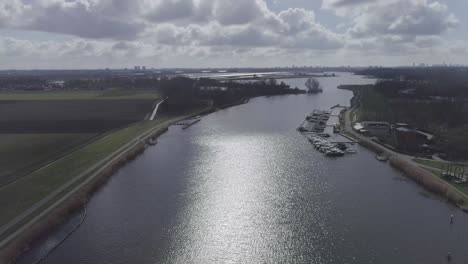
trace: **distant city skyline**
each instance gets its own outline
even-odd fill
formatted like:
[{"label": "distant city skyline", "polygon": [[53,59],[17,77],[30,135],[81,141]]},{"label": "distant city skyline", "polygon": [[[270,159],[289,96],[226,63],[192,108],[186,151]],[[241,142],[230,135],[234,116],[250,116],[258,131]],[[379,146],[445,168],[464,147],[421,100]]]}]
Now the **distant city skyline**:
[{"label": "distant city skyline", "polygon": [[288,1],[272,0],[148,0],[136,1],[113,0],[0,0],[0,69],[71,69],[126,68],[133,69],[135,64],[149,68],[213,68],[306,66],[337,66],[344,65],[357,66],[452,65],[465,64],[468,59],[468,20],[464,14],[468,8],[468,1],[462,0],[443,1],[439,0],[316,0],[292,0]]}]

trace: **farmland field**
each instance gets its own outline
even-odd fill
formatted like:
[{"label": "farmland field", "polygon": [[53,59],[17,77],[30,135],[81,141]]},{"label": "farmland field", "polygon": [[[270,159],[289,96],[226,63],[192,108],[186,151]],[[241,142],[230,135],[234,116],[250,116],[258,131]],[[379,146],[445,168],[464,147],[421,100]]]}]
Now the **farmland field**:
[{"label": "farmland field", "polygon": [[27,91],[23,92],[22,91],[8,92],[0,92],[0,100],[103,100],[138,99],[143,99],[156,100],[160,98],[160,94],[156,91],[142,90],[107,90],[105,91],[66,91],[34,92]]},{"label": "farmland field", "polygon": [[87,134],[83,133],[81,134],[0,134],[0,167],[0,187],[19,178],[49,162],[54,160],[88,142],[94,138],[97,134]]},{"label": "farmland field", "polygon": [[0,133],[7,133],[11,134],[24,133],[101,133],[114,129],[122,127],[131,123],[143,120],[151,112],[156,101],[148,99],[94,100],[0,100]]},{"label": "farmland field", "polygon": [[0,93],[0,158],[0,187],[34,171],[44,165],[88,144],[105,134],[143,120],[151,113],[159,96],[156,92],[144,91],[131,91],[112,90],[108,91],[41,92],[30,92]]}]

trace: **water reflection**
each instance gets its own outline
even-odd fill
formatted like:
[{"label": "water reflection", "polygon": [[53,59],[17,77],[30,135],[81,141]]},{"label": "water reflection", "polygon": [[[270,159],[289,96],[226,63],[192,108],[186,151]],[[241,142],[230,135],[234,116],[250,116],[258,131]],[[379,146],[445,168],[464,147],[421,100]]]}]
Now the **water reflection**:
[{"label": "water reflection", "polygon": [[[300,183],[290,177],[306,173],[310,166],[307,162],[290,163],[293,160],[299,158],[284,136],[254,135],[203,137],[196,141],[201,148],[208,150],[191,164],[193,173],[188,182],[190,193],[186,194],[187,200],[177,219],[176,229],[171,230],[173,239],[171,248],[175,249],[167,253],[166,262],[185,263],[189,262],[196,263],[264,263],[272,259],[285,260],[295,257],[299,258],[304,246],[310,250],[321,250],[315,244],[320,240],[326,241],[330,232],[324,223],[324,210],[326,206],[322,203],[318,206],[306,206],[305,201],[296,185]],[[301,229],[295,230],[292,223],[299,221],[294,217],[301,210],[302,218],[308,221],[308,225],[301,225]],[[320,198],[320,193],[327,190],[326,183],[316,184],[316,197]],[[314,228],[315,240],[307,238],[308,226]]]}]

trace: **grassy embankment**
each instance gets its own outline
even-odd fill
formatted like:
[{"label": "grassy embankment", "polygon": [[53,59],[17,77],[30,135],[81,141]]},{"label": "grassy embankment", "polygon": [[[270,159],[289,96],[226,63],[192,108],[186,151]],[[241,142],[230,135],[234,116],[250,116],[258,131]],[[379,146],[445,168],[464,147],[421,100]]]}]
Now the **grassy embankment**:
[{"label": "grassy embankment", "polygon": [[98,135],[97,134],[83,133],[75,134],[0,134],[0,167],[0,187],[5,185],[31,172],[47,163],[57,159],[67,153],[87,143]]},{"label": "grassy embankment", "polygon": [[[431,160],[414,159],[415,163],[421,164],[432,168],[434,169],[426,168],[422,168],[430,172],[435,176],[445,181],[446,180],[442,178],[441,172],[446,168],[448,163],[439,161]],[[468,185],[464,184],[459,184],[448,181],[445,182],[447,182],[468,196]],[[455,164],[450,164],[450,165],[464,168],[465,171],[468,171],[468,165],[461,164],[457,164],[453,163]]]},{"label": "grassy embankment", "polygon": [[467,170],[468,172],[468,165],[453,163],[449,163],[440,161],[423,159],[414,159],[414,161],[420,164],[431,167],[438,170],[442,169],[442,170],[448,165],[446,164],[454,165],[460,167],[464,167],[466,172]]}]

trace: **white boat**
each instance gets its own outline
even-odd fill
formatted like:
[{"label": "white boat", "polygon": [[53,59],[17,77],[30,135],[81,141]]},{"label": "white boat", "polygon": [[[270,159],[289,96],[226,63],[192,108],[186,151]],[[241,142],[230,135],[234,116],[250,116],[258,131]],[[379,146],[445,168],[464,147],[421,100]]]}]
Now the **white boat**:
[{"label": "white boat", "polygon": [[381,155],[377,155],[376,158],[379,162],[380,161],[385,162],[389,160],[389,157]]},{"label": "white boat", "polygon": [[335,157],[339,157],[344,155],[345,153],[342,151],[336,148],[334,148],[326,152],[326,156]]},{"label": "white boat", "polygon": [[147,143],[150,145],[156,145],[157,144],[157,140],[156,140],[152,138],[150,140],[149,139]]}]

